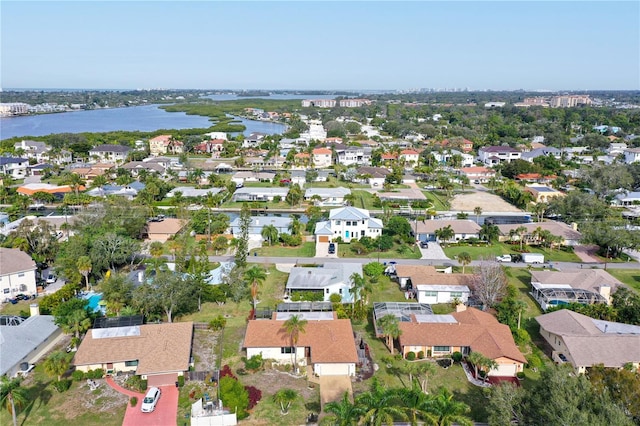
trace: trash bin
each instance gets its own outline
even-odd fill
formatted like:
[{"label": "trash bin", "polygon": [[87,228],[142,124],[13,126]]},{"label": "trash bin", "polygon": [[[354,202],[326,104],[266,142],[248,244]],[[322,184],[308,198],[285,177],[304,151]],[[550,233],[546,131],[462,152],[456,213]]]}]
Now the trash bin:
[{"label": "trash bin", "polygon": [[257,255],[257,252],[254,252],[254,257],[258,256]]},{"label": "trash bin", "polygon": [[175,383],[175,387],[178,388],[179,387],[179,383],[177,380]]}]

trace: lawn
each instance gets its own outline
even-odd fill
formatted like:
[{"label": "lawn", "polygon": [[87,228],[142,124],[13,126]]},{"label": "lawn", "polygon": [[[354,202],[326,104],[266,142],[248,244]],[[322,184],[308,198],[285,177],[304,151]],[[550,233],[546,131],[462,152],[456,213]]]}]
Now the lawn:
[{"label": "lawn", "polygon": [[435,210],[438,211],[446,211],[450,210],[450,206],[447,195],[443,192],[429,191],[422,191],[428,200],[432,203]]},{"label": "lawn", "polygon": [[355,198],[353,206],[359,208],[370,210],[379,210],[382,208],[373,206],[374,200],[373,194],[367,191],[361,190],[352,190],[352,194]]},{"label": "lawn", "polygon": [[610,268],[606,271],[616,278],[638,292],[640,292],[640,269],[616,269]]},{"label": "lawn", "polygon": [[[484,245],[480,246],[463,245],[457,246],[442,246],[446,255],[451,258],[455,258],[459,254],[463,252],[468,252],[473,260],[478,260],[483,257],[488,257],[492,259],[501,254],[517,254],[517,249],[519,249],[519,245],[513,245],[505,243],[494,243],[488,246]],[[557,249],[551,250],[537,247],[525,246],[524,249],[531,253],[543,253],[546,261],[565,262],[581,262],[580,258],[572,252],[567,252]]]},{"label": "lawn", "polygon": [[304,242],[301,246],[295,247],[273,246],[270,247],[266,246],[251,250],[252,253],[257,253],[258,256],[269,257],[315,257],[315,242]]},{"label": "lawn", "polygon": [[418,247],[414,245],[399,244],[395,243],[393,248],[387,251],[381,251],[375,250],[365,253],[358,254],[350,249],[350,243],[338,243],[338,257],[343,258],[356,258],[383,259],[421,259],[421,253]]}]

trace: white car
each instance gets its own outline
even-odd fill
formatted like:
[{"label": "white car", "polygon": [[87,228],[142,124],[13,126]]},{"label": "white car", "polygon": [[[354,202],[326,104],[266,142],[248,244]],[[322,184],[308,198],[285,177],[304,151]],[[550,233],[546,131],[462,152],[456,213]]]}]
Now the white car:
[{"label": "white car", "polygon": [[51,273],[47,275],[46,282],[48,284],[52,284],[56,282],[56,276],[53,274]]},{"label": "white car", "polygon": [[496,261],[501,262],[511,262],[512,260],[512,259],[511,255],[507,254],[503,254],[505,255],[500,255],[496,257]]},{"label": "white car", "polygon": [[151,387],[148,391],[143,400],[141,407],[141,411],[145,413],[153,412],[161,395],[161,390],[156,387]]}]

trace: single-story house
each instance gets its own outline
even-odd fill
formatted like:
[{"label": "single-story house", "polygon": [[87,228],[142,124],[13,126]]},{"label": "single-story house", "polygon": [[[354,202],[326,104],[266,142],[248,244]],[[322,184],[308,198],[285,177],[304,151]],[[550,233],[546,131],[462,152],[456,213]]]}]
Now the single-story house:
[{"label": "single-story house", "polygon": [[470,167],[465,167],[458,170],[458,174],[465,176],[472,182],[477,180],[483,183],[487,183],[490,179],[495,177],[496,173],[493,169],[490,169],[486,167],[478,166],[474,166]]},{"label": "single-story house", "polygon": [[611,204],[615,206],[635,206],[640,205],[640,192],[630,191],[626,191],[616,195],[614,199],[612,200]]},{"label": "single-story house", "polygon": [[403,188],[388,192],[379,191],[377,195],[381,201],[388,201],[394,203],[402,202],[423,201],[427,199],[423,192],[421,190],[413,188]]},{"label": "single-story house", "polygon": [[233,175],[231,180],[236,183],[257,182],[272,182],[276,174],[271,172],[263,172],[243,171],[239,171]]},{"label": "single-story house", "polygon": [[156,386],[173,384],[188,370],[190,365],[193,330],[193,322],[181,322],[177,323],[149,324],[100,328],[94,328],[88,331],[77,351],[72,362],[76,369],[85,372],[90,370],[101,369],[108,373],[125,372],[131,372],[147,380],[149,386]]},{"label": "single-story house", "polygon": [[55,324],[53,315],[40,315],[38,305],[33,303],[30,308],[31,316],[25,320],[17,316],[14,321],[6,321],[5,325],[0,325],[0,376],[5,375],[12,377],[20,370],[25,371],[24,364],[32,364],[37,362],[54,347],[58,344],[64,336],[61,329]]},{"label": "single-story house", "polygon": [[562,245],[571,246],[578,245],[583,235],[576,229],[577,227],[575,224],[569,225],[562,222],[552,221],[547,221],[543,222],[518,224],[509,224],[497,225],[500,232],[499,241],[519,241],[520,237],[519,235],[510,236],[510,232],[520,227],[523,227],[527,229],[526,233],[523,237],[525,243],[535,241],[534,233],[538,228],[549,231],[552,235],[557,236],[562,238]]},{"label": "single-story house", "polygon": [[291,173],[291,184],[296,184],[300,186],[302,189],[306,183],[306,171],[302,170],[292,170]]},{"label": "single-story house", "polygon": [[[276,228],[279,234],[285,233],[290,234],[289,228],[292,222],[291,217],[265,216],[252,216],[248,231],[250,240],[257,240],[262,241],[263,239],[261,234],[264,228],[264,227],[272,225]],[[240,217],[236,217],[230,224],[230,233],[237,237],[241,235],[241,224]]]},{"label": "single-story house", "polygon": [[288,296],[297,291],[322,292],[324,301],[330,301],[330,294],[338,294],[342,296],[342,302],[345,303],[353,302],[354,296],[350,291],[353,285],[351,278],[352,274],[356,273],[362,276],[362,265],[349,263],[326,263],[318,267],[300,267],[296,266],[291,269],[285,288]]},{"label": "single-story house", "polygon": [[329,220],[316,223],[315,234],[317,242],[328,242],[332,239],[340,237],[345,242],[349,242],[353,239],[357,239],[366,236],[376,239],[382,234],[383,225],[381,220],[371,217],[368,210],[348,206],[331,210],[329,214]]},{"label": "single-story house", "polygon": [[142,170],[144,170],[149,173],[155,173],[161,176],[165,174],[167,167],[162,164],[158,162],[146,161],[131,161],[121,166],[122,168],[128,170],[135,178],[139,175]]},{"label": "single-story house", "polygon": [[402,354],[406,357],[409,352],[417,353],[421,351],[430,357],[449,356],[455,352],[461,352],[464,356],[473,352],[478,352],[497,363],[497,368],[490,370],[487,376],[504,377],[515,377],[517,373],[523,371],[524,365],[527,361],[514,342],[509,326],[499,323],[495,317],[488,313],[472,308],[467,308],[463,305],[458,305],[460,311],[446,315],[429,315],[413,314],[411,322],[399,322],[401,334],[398,338]]},{"label": "single-story house", "polygon": [[[16,192],[25,195],[29,196],[34,194],[37,192],[45,192],[50,194],[62,196],[67,193],[73,192],[74,190],[71,186],[67,185],[61,186],[43,183],[30,183],[21,186],[17,188]],[[79,186],[77,191],[84,191],[86,188],[83,186]]]},{"label": "single-story house", "polygon": [[104,197],[112,195],[121,196],[130,199],[130,200],[136,197],[140,191],[141,191],[145,188],[145,184],[137,181],[135,181],[123,186],[115,185],[106,185],[89,190],[87,194],[94,197]]},{"label": "single-story house", "polygon": [[356,170],[356,177],[355,182],[363,182],[368,184],[374,187],[382,187],[385,182],[386,176],[392,172],[388,169],[383,167],[364,166],[360,167]]},{"label": "single-story house", "polygon": [[177,234],[183,229],[187,222],[184,220],[173,218],[166,218],[156,222],[148,222],[147,227],[148,241],[155,241],[166,242],[168,239]]},{"label": "single-story house", "polygon": [[[334,319],[332,312],[328,312],[325,319],[317,319],[318,315],[311,316],[307,321],[304,331],[299,334],[296,353],[298,364],[311,366],[313,374],[317,376],[355,376],[358,358],[353,331],[350,320],[346,319]],[[277,313],[275,319],[269,320],[252,320],[248,322],[243,345],[247,352],[247,358],[261,354],[264,359],[272,359],[281,364],[294,364],[294,347],[284,325],[285,321],[290,317],[290,313]],[[317,313],[294,313],[303,318],[308,314],[319,314]]]},{"label": "single-story house", "polygon": [[316,205],[324,206],[333,205],[344,205],[344,196],[351,194],[351,190],[347,188],[341,187],[335,188],[310,188],[306,189],[304,197],[305,201],[309,201],[315,196],[320,197],[320,200],[316,202]]},{"label": "single-story house", "polygon": [[33,295],[37,295],[36,280],[36,263],[28,254],[18,249],[0,247],[0,300],[4,301],[6,299],[12,298],[19,294]]},{"label": "single-story house", "polygon": [[611,295],[620,286],[625,285],[602,269],[577,269],[566,271],[531,271],[532,295],[544,311],[551,307],[571,303],[594,304],[598,303],[611,304]]},{"label": "single-story house", "polygon": [[528,192],[532,194],[534,203],[546,203],[551,201],[552,199],[560,197],[564,197],[566,194],[555,189],[547,186],[541,185],[532,185],[530,186],[525,186],[524,191]]},{"label": "single-story house", "polygon": [[267,188],[257,187],[245,187],[236,189],[231,199],[236,202],[251,201],[273,201],[275,197],[280,197],[283,201],[288,194],[289,188],[285,187],[271,187]]},{"label": "single-story house", "polygon": [[223,191],[223,188],[216,188],[218,187],[203,189],[192,187],[188,187],[177,187],[173,189],[167,193],[166,197],[173,197],[177,192],[181,193],[183,197],[206,197],[208,194],[215,195]]},{"label": "single-story house", "polygon": [[419,272],[411,274],[407,286],[411,286],[419,303],[433,304],[442,303],[452,303],[455,299],[465,304],[470,296],[474,278],[474,274],[445,274],[441,273],[425,274]]},{"label": "single-story house", "polygon": [[459,219],[455,220],[430,220],[416,221],[411,224],[413,233],[417,240],[422,241],[437,241],[436,232],[438,230],[450,226],[454,232],[454,236],[449,241],[455,241],[473,238],[479,238],[481,228],[475,221],[463,219]]},{"label": "single-story house", "polygon": [[640,367],[640,326],[600,320],[596,319],[565,309],[535,317],[540,326],[540,333],[551,348],[551,358],[558,363],[570,363],[575,369],[577,373],[585,373],[592,366],[601,364],[609,368],[621,368],[630,362],[636,370]]}]

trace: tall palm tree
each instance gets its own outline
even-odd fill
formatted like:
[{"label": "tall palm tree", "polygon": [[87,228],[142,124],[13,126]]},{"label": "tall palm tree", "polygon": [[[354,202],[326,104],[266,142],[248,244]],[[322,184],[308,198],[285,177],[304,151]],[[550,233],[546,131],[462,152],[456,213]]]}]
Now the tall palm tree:
[{"label": "tall palm tree", "polygon": [[91,320],[88,316],[86,310],[82,309],[77,309],[68,315],[64,324],[62,324],[62,328],[66,333],[71,334],[78,340],[80,339],[80,335],[87,331],[91,326]]},{"label": "tall palm tree", "polygon": [[393,340],[401,335],[401,331],[399,328],[399,321],[397,317],[391,314],[389,314],[380,318],[377,325],[379,326],[383,334],[386,338],[386,342],[389,349],[393,356],[394,348]]},{"label": "tall palm tree", "polygon": [[302,224],[297,216],[294,215],[290,224],[288,228],[293,236],[300,235],[302,228]]},{"label": "tall palm tree", "polygon": [[480,206],[478,206],[474,208],[474,213],[476,216],[476,223],[479,224],[479,216],[482,214],[483,210]]},{"label": "tall palm tree", "polygon": [[253,304],[253,308],[254,314],[257,306],[257,302],[258,290],[260,284],[263,283],[266,278],[266,273],[261,267],[257,266],[253,266],[246,270],[244,274],[245,279],[251,283],[251,295]]},{"label": "tall palm tree", "polygon": [[378,379],[374,377],[370,391],[361,394],[356,398],[356,403],[362,407],[363,413],[359,423],[374,426],[380,426],[384,424],[391,426],[394,424],[394,419],[401,419],[406,420],[408,417],[398,403],[399,399],[395,390],[386,387],[379,383]]},{"label": "tall palm tree", "polygon": [[433,397],[427,394],[418,386],[414,383],[411,388],[400,388],[395,390],[397,396],[401,403],[400,405],[412,426],[418,425],[420,419],[430,423],[435,423],[436,419],[434,415],[430,412],[433,401]]},{"label": "tall palm tree", "polygon": [[307,320],[302,319],[297,315],[292,315],[289,319],[284,322],[284,328],[289,336],[291,344],[294,350],[294,370],[296,373],[299,371],[297,359],[297,346],[299,339],[300,334],[305,332]]},{"label": "tall palm tree", "polygon": [[0,403],[11,413],[14,426],[17,426],[17,413],[16,409],[23,407],[28,403],[28,398],[26,390],[20,386],[21,380],[17,378],[15,379],[10,379],[6,376],[2,376],[0,379]]},{"label": "tall palm tree", "polygon": [[341,400],[327,403],[324,407],[324,412],[330,414],[322,419],[321,424],[324,426],[354,426],[358,425],[359,419],[363,412],[362,408],[352,402],[348,392],[346,390]]},{"label": "tall palm tree", "polygon": [[43,366],[46,373],[51,376],[57,377],[57,380],[60,381],[62,376],[68,369],[70,365],[70,360],[66,353],[58,351],[54,352],[44,361]]},{"label": "tall palm tree", "polygon": [[268,224],[270,225],[267,225],[262,228],[261,235],[264,239],[268,241],[269,246],[271,246],[278,238],[278,231],[276,227],[272,224]]},{"label": "tall palm tree", "polygon": [[92,270],[92,266],[91,259],[87,256],[80,256],[77,260],[76,265],[81,275],[84,276],[86,285],[86,290],[89,291],[89,283],[88,276]]},{"label": "tall palm tree", "polygon": [[464,403],[453,400],[453,394],[447,388],[441,387],[431,406],[431,412],[435,419],[436,420],[434,424],[437,426],[450,426],[455,423],[461,426],[473,426],[473,421],[466,415],[471,409]]},{"label": "tall palm tree", "polygon": [[85,182],[78,174],[74,173],[66,173],[66,175],[62,180],[63,183],[70,186],[74,192],[77,198],[78,195],[80,186],[84,185],[86,183]]},{"label": "tall palm tree", "polygon": [[462,272],[464,275],[465,271],[465,266],[470,264],[472,260],[471,255],[467,252],[462,252],[458,254],[457,258],[458,262],[462,265]]},{"label": "tall palm tree", "polygon": [[524,226],[520,226],[515,229],[515,233],[519,236],[520,248],[521,252],[523,248],[524,238],[528,231],[528,229]]},{"label": "tall palm tree", "polygon": [[284,415],[288,414],[289,409],[292,403],[298,398],[299,394],[296,390],[288,388],[283,388],[276,392],[273,397],[274,402],[280,405],[281,409],[281,413]]}]

